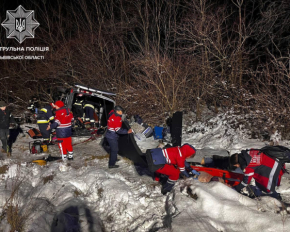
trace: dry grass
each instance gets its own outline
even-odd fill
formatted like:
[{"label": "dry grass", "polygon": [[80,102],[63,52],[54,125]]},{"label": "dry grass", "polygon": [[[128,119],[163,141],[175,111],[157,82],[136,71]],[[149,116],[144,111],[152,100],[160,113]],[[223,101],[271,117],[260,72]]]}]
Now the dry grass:
[{"label": "dry grass", "polygon": [[43,183],[45,186],[45,184],[50,182],[54,179],[54,175],[48,175],[50,176],[43,177]]},{"label": "dry grass", "polygon": [[20,167],[19,165],[17,171],[17,175],[13,180],[12,187],[10,196],[6,201],[3,207],[3,210],[0,216],[0,223],[5,217],[10,227],[10,231],[16,231],[20,232],[25,231],[25,225],[27,221],[28,217],[28,213],[27,213],[26,209],[21,210],[20,200],[19,202],[18,194],[19,188],[22,183],[25,179],[20,178]]},{"label": "dry grass", "polygon": [[82,191],[78,190],[79,189],[75,189],[74,192],[74,196],[77,197],[78,197],[83,194]]},{"label": "dry grass", "polygon": [[103,188],[99,188],[97,193],[100,199],[101,197],[102,199],[104,190]]},{"label": "dry grass", "polygon": [[3,165],[5,166],[1,166],[0,169],[0,174],[3,174],[7,172],[9,168],[8,165]]},{"label": "dry grass", "polygon": [[7,214],[7,220],[11,227],[11,231],[16,231],[20,232],[24,231],[25,224],[27,220],[28,216],[24,214],[21,214],[21,212],[18,206],[19,205],[12,206],[11,204],[7,209],[6,216]]},{"label": "dry grass", "polygon": [[[50,36],[50,30],[44,30],[39,36],[47,45],[54,44],[55,56],[31,67],[25,60],[10,64],[8,60],[1,62],[2,75],[10,78],[1,80],[8,91],[0,92],[0,97],[4,100],[13,99],[13,103],[22,110],[32,95],[42,96],[44,101],[52,101],[50,93],[58,86],[69,87],[75,82],[112,91],[118,94],[114,99],[126,109],[129,115],[140,114],[146,123],[156,125],[163,123],[165,117],[177,110],[189,110],[197,112],[197,119],[201,120],[200,115],[205,107],[215,107],[216,112],[221,108],[247,107],[254,112],[266,112],[266,118],[271,122],[260,122],[261,127],[275,125],[285,138],[290,137],[290,125],[288,117],[290,111],[289,90],[290,76],[289,67],[289,53],[288,26],[290,22],[287,11],[281,11],[279,4],[271,5],[271,0],[259,1],[257,6],[264,7],[257,17],[247,17],[253,14],[256,8],[252,6],[252,1],[244,1],[240,9],[231,1],[191,1],[184,1],[184,4],[174,4],[170,1],[162,0],[150,7],[142,1],[137,5],[125,0],[121,5],[120,11],[115,11],[115,6],[119,6],[121,1],[105,1],[107,10],[103,11],[102,1],[75,1],[77,8],[73,7],[70,14],[62,15],[59,22],[68,25],[64,28],[60,25],[54,28],[60,28],[54,36]],[[53,6],[45,6],[46,11],[39,15],[43,28],[48,28],[55,24],[54,17],[60,17]],[[248,11],[244,17],[239,16],[238,10],[253,9],[253,11]],[[60,3],[59,9],[71,8],[70,3]],[[21,84],[18,80],[20,76],[26,76],[27,80]],[[44,4],[38,3],[36,7],[42,8]],[[57,85],[51,85],[47,88],[47,81]],[[97,18],[94,14],[95,10],[99,13]],[[8,46],[6,41],[2,41],[4,46]],[[245,41],[254,40],[254,44]],[[25,91],[29,85],[30,92]],[[276,39],[268,41],[268,37]],[[262,37],[257,42],[256,37]],[[170,19],[177,19],[172,23]],[[30,41],[32,46],[36,42]],[[126,16],[130,11],[130,17]]]},{"label": "dry grass", "polygon": [[111,223],[115,220],[114,219],[113,215],[108,215],[106,219],[106,222]]}]

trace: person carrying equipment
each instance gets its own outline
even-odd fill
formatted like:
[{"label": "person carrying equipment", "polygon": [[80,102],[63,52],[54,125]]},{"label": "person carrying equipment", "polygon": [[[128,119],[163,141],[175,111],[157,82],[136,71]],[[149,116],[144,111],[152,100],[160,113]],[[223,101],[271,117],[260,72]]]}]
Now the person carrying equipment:
[{"label": "person carrying equipment", "polygon": [[84,106],[85,115],[84,119],[85,123],[90,123],[91,127],[95,127],[95,120],[94,115],[95,111],[95,107],[99,107],[101,106],[97,103],[92,101],[86,100],[85,100],[83,104]]},{"label": "person carrying equipment", "polygon": [[7,156],[10,157],[11,155],[12,150],[11,147],[12,144],[8,144],[9,132],[9,127],[11,123],[16,125],[16,126],[18,125],[12,115],[7,109],[6,107],[7,105],[4,101],[0,101],[0,139],[2,143],[2,153],[7,153]]},{"label": "person carrying equipment", "polygon": [[48,144],[51,142],[51,129],[49,130],[47,130],[49,123],[53,123],[54,117],[53,113],[52,112],[52,104],[47,104],[38,111],[37,119],[37,123],[39,127],[39,129],[42,135],[43,139],[43,143],[47,145]]},{"label": "person carrying equipment", "polygon": [[189,144],[185,144],[180,147],[172,147],[164,149],[159,148],[153,149],[148,149],[146,152],[146,157],[148,165],[150,171],[159,174],[163,174],[169,177],[167,181],[162,187],[161,192],[163,195],[171,191],[176,182],[179,178],[180,174],[184,177],[188,178],[189,176],[199,175],[199,173],[192,169],[189,163],[186,162],[186,159],[196,154],[196,149]]},{"label": "person carrying equipment", "polygon": [[71,124],[72,126],[73,115],[68,108],[67,109],[62,101],[56,101],[54,105],[54,106],[56,110],[55,117],[55,121],[51,124],[48,125],[47,130],[53,129],[56,128],[56,134],[58,142],[58,144],[62,157],[63,161],[69,160],[73,160],[73,154],[72,139],[71,137],[72,133]]},{"label": "person carrying equipment", "polygon": [[122,115],[124,111],[122,107],[120,106],[115,106],[114,110],[111,111],[108,116],[107,131],[105,137],[107,140],[109,144],[110,148],[110,155],[108,167],[111,168],[118,168],[119,166],[120,165],[116,165],[117,159],[118,149],[119,151],[118,144],[119,134],[128,134],[132,133],[132,129],[127,130],[127,129],[122,128]]}]

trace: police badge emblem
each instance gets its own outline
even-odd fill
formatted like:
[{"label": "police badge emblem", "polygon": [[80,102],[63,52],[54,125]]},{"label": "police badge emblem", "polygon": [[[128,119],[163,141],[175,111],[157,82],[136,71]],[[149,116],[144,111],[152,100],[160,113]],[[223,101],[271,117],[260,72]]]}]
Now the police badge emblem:
[{"label": "police badge emblem", "polygon": [[7,38],[13,38],[15,39],[21,44],[25,39],[30,38],[34,38],[35,29],[39,26],[39,24],[34,18],[34,11],[32,10],[27,10],[23,7],[20,5],[14,10],[10,10],[6,11],[7,16],[5,21],[1,24],[6,30],[6,34]]}]

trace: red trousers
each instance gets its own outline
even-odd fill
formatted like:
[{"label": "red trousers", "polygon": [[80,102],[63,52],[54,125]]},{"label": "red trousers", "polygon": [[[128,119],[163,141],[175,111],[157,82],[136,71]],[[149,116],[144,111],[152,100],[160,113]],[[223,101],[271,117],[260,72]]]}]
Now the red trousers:
[{"label": "red trousers", "polygon": [[158,173],[163,174],[168,176],[169,180],[173,181],[177,181],[179,178],[180,173],[179,169],[175,168],[175,166],[167,164],[165,164],[164,167],[161,168],[156,171],[156,173]]},{"label": "red trousers", "polygon": [[72,142],[72,138],[70,137],[66,138],[57,138],[58,142],[59,150],[60,148],[61,155],[65,155],[68,153],[66,152],[71,152],[73,151]]}]

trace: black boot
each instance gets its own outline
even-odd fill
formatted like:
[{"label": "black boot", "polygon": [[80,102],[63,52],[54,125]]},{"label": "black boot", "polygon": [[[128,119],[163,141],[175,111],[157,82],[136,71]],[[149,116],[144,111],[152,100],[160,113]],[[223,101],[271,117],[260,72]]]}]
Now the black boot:
[{"label": "black boot", "polygon": [[109,165],[109,169],[115,168],[119,168],[119,165]]},{"label": "black boot", "polygon": [[162,186],[161,193],[164,195],[166,195],[166,193],[170,192],[172,189],[175,183],[171,181],[168,182],[168,181]]}]

